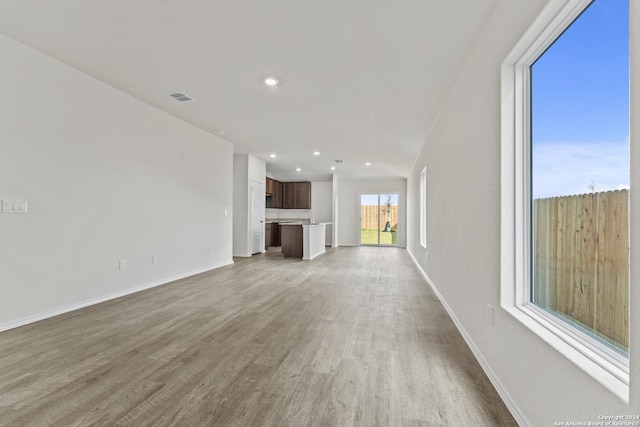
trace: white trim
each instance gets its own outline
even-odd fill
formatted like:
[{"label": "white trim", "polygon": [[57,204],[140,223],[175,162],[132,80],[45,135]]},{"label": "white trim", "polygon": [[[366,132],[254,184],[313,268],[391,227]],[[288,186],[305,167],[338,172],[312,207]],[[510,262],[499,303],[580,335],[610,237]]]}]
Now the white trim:
[{"label": "white trim", "polygon": [[491,368],[491,367],[462,325],[453,311],[435,285],[413,255],[409,249],[407,251],[417,267],[447,312],[483,370],[500,396],[519,426],[526,427],[530,426],[530,424],[515,402],[500,381]]},{"label": "white trim", "polygon": [[528,147],[529,123],[529,67],[548,47],[586,8],[593,0],[552,0],[508,56],[502,66],[501,75],[501,118],[501,306],[543,340],[557,350],[625,402],[629,402],[629,359],[623,357],[577,329],[566,325],[547,312],[529,302],[528,282],[530,275],[530,236],[528,232],[530,218],[529,203],[530,197],[526,177],[530,176]]},{"label": "white trim", "polygon": [[420,215],[420,219],[419,223],[420,231],[420,244],[426,251],[427,247],[427,169],[426,164],[420,174],[420,186],[419,190],[420,192],[419,196],[420,209],[419,207]]},{"label": "white trim", "polygon": [[[359,193],[357,210],[358,214],[357,239],[357,246],[382,247],[402,247],[399,243],[400,240],[398,231],[396,234],[398,243],[394,244],[381,244],[381,216],[382,205],[380,195],[396,195],[398,199],[398,204],[396,205],[398,209],[398,227],[400,227],[400,209],[401,193],[398,189],[386,192],[363,192]],[[361,241],[362,234],[361,230],[362,224],[362,196],[364,195],[377,196],[378,200],[378,235],[377,237],[378,243],[374,244],[369,243],[363,244]]]},{"label": "white trim", "polygon": [[312,260],[317,257],[326,253],[326,245],[324,241],[326,233],[326,223],[319,224],[302,224],[303,236],[303,253],[302,260]]},{"label": "white trim", "polygon": [[243,253],[233,253],[233,257],[245,258],[249,258],[253,256],[253,254],[245,252]]},{"label": "white trim", "polygon": [[137,287],[110,294],[97,298],[88,300],[55,310],[31,316],[3,324],[0,324],[0,332],[5,331],[23,326],[53,317],[101,303],[149,289],[155,287],[167,284],[171,282],[207,272],[225,266],[233,264],[233,260],[228,262],[212,265],[205,268],[169,277],[156,281],[151,282]]}]

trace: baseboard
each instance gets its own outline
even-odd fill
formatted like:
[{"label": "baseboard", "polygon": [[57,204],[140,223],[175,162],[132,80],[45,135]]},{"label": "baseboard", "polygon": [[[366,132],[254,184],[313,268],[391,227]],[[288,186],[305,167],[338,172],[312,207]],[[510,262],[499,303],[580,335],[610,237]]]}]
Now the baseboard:
[{"label": "baseboard", "polygon": [[530,425],[520,410],[491,368],[489,364],[462,325],[451,308],[427,274],[409,249],[407,251],[417,267],[447,312],[465,341],[494,387],[502,399],[519,426],[524,427],[529,427]]},{"label": "baseboard", "polygon": [[254,254],[240,253],[242,254],[238,253],[238,254],[235,253],[234,252],[233,257],[244,258],[249,258]]},{"label": "baseboard", "polygon": [[346,244],[343,243],[332,247],[359,247],[363,246],[376,247],[388,247],[406,249],[406,246],[396,245],[383,245],[379,246],[375,245],[370,245],[350,244]]},{"label": "baseboard", "polygon": [[69,306],[58,309],[52,311],[31,316],[3,324],[0,324],[0,332],[5,331],[53,317],[90,306],[139,292],[148,289],[166,284],[171,282],[189,277],[219,268],[228,265],[233,264],[233,259],[227,262],[211,265],[205,268],[169,277],[132,288],[97,298],[85,301]]}]

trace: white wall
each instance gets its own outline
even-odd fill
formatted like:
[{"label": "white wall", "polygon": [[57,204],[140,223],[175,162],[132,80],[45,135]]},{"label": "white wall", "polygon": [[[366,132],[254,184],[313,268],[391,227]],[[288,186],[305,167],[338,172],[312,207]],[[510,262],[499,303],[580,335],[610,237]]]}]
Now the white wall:
[{"label": "white wall", "polygon": [[[0,214],[0,329],[5,329],[59,312],[232,262],[231,210],[232,206],[232,145],[145,104],[76,70],[0,35],[0,199],[28,201],[28,214]],[[127,268],[119,272],[118,265],[121,259],[127,260]],[[158,255],[158,263],[152,264],[152,255]]]},{"label": "white wall", "polygon": [[339,232],[340,228],[338,218],[339,220],[339,210],[340,206],[339,201],[339,196],[340,180],[339,175],[333,174],[332,191],[332,199],[333,203],[332,212],[332,216],[333,222],[331,231],[331,235],[332,247],[336,247],[339,246]]},{"label": "white wall", "polygon": [[[333,211],[332,207],[333,197],[333,184],[330,180],[326,182],[311,182],[311,194],[312,198],[311,203],[311,216],[314,222],[332,222]],[[325,226],[325,245],[332,245],[332,224]]]},{"label": "white wall", "polygon": [[332,182],[328,181],[326,182],[311,182],[311,216],[314,220],[314,222],[332,222]]},{"label": "white wall", "polygon": [[[235,154],[233,157],[234,170],[233,175],[233,202],[234,210],[233,233],[233,255],[240,257],[248,257],[252,256],[251,245],[251,184],[253,180],[265,184],[266,182],[266,163],[262,160],[248,154]],[[262,247],[264,251],[264,232],[262,238]]]},{"label": "white wall", "polygon": [[407,180],[403,178],[374,180],[348,180],[344,178],[338,178],[339,180],[337,222],[339,227],[337,244],[340,246],[353,246],[358,244],[360,229],[360,195],[367,193],[399,193],[398,210],[398,245],[402,247],[406,246],[406,215],[405,204],[406,198]]},{"label": "white wall", "polygon": [[[640,250],[640,233],[632,228],[631,373],[631,401],[626,404],[500,308],[500,67],[503,60],[546,3],[542,0],[522,1],[498,0],[494,10],[459,76],[434,128],[408,179],[408,248],[423,268],[500,385],[505,396],[522,421],[531,426],[553,426],[555,421],[598,421],[597,415],[640,414],[640,325],[640,309],[639,286]],[[632,201],[640,198],[640,149],[638,113],[640,109],[639,54],[640,5],[632,0],[632,62],[634,66],[632,108]],[[419,243],[419,190],[420,172],[426,164],[428,175],[428,258]],[[640,224],[640,211],[632,202],[632,224]],[[495,308],[493,327],[487,312],[488,303]]]},{"label": "white wall", "polygon": [[[265,190],[266,182],[266,162],[249,154],[248,159],[248,180],[249,184],[248,189],[249,206],[250,210],[249,215],[249,227],[247,231],[248,237],[249,235],[248,247],[251,248],[252,220],[251,214],[252,200],[251,202],[252,194],[252,182],[257,182],[262,184],[260,190],[261,195],[260,200],[262,207],[261,211],[262,213],[260,220],[263,221],[261,229],[262,231],[260,241],[260,251],[265,252],[265,233],[264,224],[265,214],[266,194]],[[253,252],[250,248],[249,253]]]},{"label": "white wall", "polygon": [[251,256],[250,249],[250,221],[248,188],[250,188],[248,154],[235,154],[233,157],[233,256],[247,257]]}]

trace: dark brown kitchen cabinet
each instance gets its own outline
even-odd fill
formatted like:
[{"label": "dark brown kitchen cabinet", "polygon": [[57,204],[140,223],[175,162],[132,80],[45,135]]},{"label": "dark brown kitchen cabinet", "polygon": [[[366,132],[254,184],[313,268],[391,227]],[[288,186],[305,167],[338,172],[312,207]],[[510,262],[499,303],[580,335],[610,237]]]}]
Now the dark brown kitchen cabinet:
[{"label": "dark brown kitchen cabinet", "polygon": [[296,209],[311,209],[311,182],[281,182],[267,177],[266,182],[266,208],[273,208]]},{"label": "dark brown kitchen cabinet", "polygon": [[295,209],[311,209],[311,182],[295,182],[294,188],[295,194],[294,201]]},{"label": "dark brown kitchen cabinet", "polygon": [[274,208],[282,208],[283,206],[283,183],[279,181],[275,181],[274,186],[273,199]]},{"label": "dark brown kitchen cabinet", "polygon": [[269,195],[273,195],[276,181],[272,179],[267,177],[266,180],[266,194]]},{"label": "dark brown kitchen cabinet", "polygon": [[287,209],[295,209],[295,191],[294,182],[283,182],[283,199],[282,208]]},{"label": "dark brown kitchen cabinet", "polygon": [[276,247],[282,246],[281,245],[281,228],[279,224],[280,223],[272,223],[271,226],[271,236],[270,245]]},{"label": "dark brown kitchen cabinet", "polygon": [[275,222],[271,223],[265,223],[265,249],[272,247],[281,247],[280,227],[279,223]]},{"label": "dark brown kitchen cabinet", "polygon": [[266,178],[266,208],[283,208],[283,187],[282,182],[269,178]]},{"label": "dark brown kitchen cabinet", "polygon": [[273,237],[272,236],[272,229],[273,224],[271,223],[265,223],[265,249],[269,248],[272,244]]},{"label": "dark brown kitchen cabinet", "polygon": [[283,225],[281,228],[281,234],[282,252],[285,257],[302,258],[303,256],[303,229],[301,225]]},{"label": "dark brown kitchen cabinet", "polygon": [[311,182],[285,182],[283,185],[283,208],[288,209],[311,209]]}]

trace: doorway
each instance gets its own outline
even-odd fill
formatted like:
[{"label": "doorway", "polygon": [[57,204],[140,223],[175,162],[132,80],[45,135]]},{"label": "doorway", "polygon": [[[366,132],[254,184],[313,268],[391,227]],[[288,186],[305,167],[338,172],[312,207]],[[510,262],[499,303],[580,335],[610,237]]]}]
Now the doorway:
[{"label": "doorway", "polygon": [[398,193],[381,193],[379,194],[361,194],[360,199],[360,237],[359,241],[360,245],[391,246],[398,246]]}]

